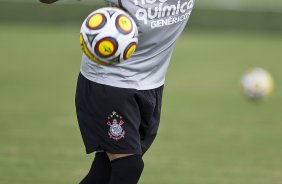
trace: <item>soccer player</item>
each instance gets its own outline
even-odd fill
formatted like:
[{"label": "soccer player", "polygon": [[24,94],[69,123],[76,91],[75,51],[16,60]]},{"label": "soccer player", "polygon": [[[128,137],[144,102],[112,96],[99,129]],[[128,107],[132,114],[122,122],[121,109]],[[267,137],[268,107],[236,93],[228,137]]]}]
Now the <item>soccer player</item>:
[{"label": "soccer player", "polygon": [[[85,55],[82,56],[82,61],[77,84],[76,99],[76,107],[78,122],[87,153],[96,152],[95,157],[89,172],[80,184],[136,184],[140,178],[144,165],[142,157],[151,145],[155,139],[159,125],[160,120],[163,86],[165,82],[165,76],[172,54],[176,41],[185,27],[190,16],[195,0],[105,0],[109,5],[118,7],[128,12],[137,23],[139,34],[139,41],[138,46],[133,56],[125,62],[114,66],[106,66],[100,65],[92,61]],[[40,0],[41,2],[50,4],[58,0]]]}]

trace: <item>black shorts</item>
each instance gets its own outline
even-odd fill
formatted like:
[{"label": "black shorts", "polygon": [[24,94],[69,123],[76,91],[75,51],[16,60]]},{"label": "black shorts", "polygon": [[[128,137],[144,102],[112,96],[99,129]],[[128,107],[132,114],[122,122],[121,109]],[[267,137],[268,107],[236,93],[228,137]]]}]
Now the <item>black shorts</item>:
[{"label": "black shorts", "polygon": [[86,148],[86,152],[90,153],[101,150],[116,154],[144,154],[149,148],[156,136],[160,120],[163,86],[150,90],[140,90],[114,87],[93,82],[87,79],[81,74],[79,74],[76,93],[76,107],[77,117],[82,137]]}]

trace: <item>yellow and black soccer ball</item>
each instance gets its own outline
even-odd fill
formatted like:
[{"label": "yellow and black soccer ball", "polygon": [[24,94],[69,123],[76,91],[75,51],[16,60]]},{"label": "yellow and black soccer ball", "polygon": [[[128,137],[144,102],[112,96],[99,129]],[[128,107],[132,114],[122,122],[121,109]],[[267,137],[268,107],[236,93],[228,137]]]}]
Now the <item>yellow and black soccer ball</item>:
[{"label": "yellow and black soccer ball", "polygon": [[99,9],[91,13],[84,21],[81,27],[80,36],[80,43],[85,54],[90,59],[94,62],[104,65],[111,65],[121,63],[130,58],[136,50],[138,42],[138,30],[136,24],[130,15],[121,9],[110,7]]}]

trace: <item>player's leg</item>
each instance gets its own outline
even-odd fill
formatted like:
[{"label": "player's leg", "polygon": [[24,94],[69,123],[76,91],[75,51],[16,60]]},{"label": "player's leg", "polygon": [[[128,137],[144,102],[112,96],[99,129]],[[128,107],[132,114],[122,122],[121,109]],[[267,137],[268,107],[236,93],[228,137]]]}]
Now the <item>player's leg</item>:
[{"label": "player's leg", "polygon": [[[141,124],[139,125],[138,134],[140,137],[140,141],[143,155],[146,152],[154,140],[156,136],[159,124],[160,118],[161,106],[163,86],[157,89],[140,91],[139,92],[136,99],[140,112],[141,118]],[[111,178],[109,184],[137,184],[138,181],[142,173],[144,167],[144,163],[142,159],[142,155],[138,154],[115,154],[107,152],[108,156],[111,161],[111,165],[112,169],[111,174]]]},{"label": "player's leg", "polygon": [[[146,98],[139,99],[138,96],[141,95],[137,90],[133,89],[118,88],[100,84],[88,80],[84,76],[80,75],[77,87],[76,100],[76,106],[78,121],[82,137],[85,144],[87,154],[99,150],[107,150],[107,152],[117,154],[110,154],[111,162],[111,171],[110,184],[136,184],[138,181],[142,172],[144,165],[141,155],[142,155],[142,150],[140,134],[139,130],[140,128],[142,112],[140,112],[142,101],[146,101]],[[152,110],[151,103],[145,102],[146,106],[142,107],[143,108]],[[96,168],[96,164],[94,163],[95,168]]]},{"label": "player's leg", "polygon": [[85,177],[80,183],[81,184],[108,184],[111,174],[111,164],[109,159],[106,153],[104,152],[96,152],[94,160],[88,173]]},{"label": "player's leg", "polygon": [[137,154],[117,154],[107,153],[111,161],[111,168],[112,168],[111,172],[111,176],[109,184],[137,184],[140,177],[142,173],[144,167],[144,163],[141,155]]},{"label": "player's leg", "polygon": [[[85,144],[86,150],[87,153],[91,153],[95,151],[101,150],[103,149],[98,148],[99,143],[95,137],[92,132],[97,132],[97,127],[93,126],[97,120],[93,119],[94,115],[90,112],[89,106],[94,103],[91,98],[89,90],[89,86],[91,86],[91,82],[84,77],[80,74],[79,74],[77,86],[76,97],[75,101],[76,103],[76,107],[77,117],[83,140]],[[85,177],[80,183],[83,184],[108,184],[109,182],[111,169],[110,160],[105,152],[96,152],[96,154],[90,169],[88,173]]]},{"label": "player's leg", "polygon": [[[139,130],[140,134],[141,143],[142,151],[142,155],[146,154],[145,153],[149,148],[152,144],[156,137],[159,126],[161,113],[162,98],[163,90],[163,86],[160,87],[156,89],[141,91],[144,96],[146,96],[147,101],[149,101],[154,104],[153,109],[151,109],[150,113],[143,112],[143,115]],[[139,109],[146,111],[150,106],[142,105],[141,107],[143,106],[144,107]]]}]

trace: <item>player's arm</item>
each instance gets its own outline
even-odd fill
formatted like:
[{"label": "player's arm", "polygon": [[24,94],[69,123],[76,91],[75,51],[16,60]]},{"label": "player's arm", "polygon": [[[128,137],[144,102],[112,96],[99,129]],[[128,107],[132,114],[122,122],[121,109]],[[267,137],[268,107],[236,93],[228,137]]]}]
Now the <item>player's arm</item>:
[{"label": "player's arm", "polygon": [[39,0],[41,3],[50,4],[54,3],[55,2],[59,0]]}]

